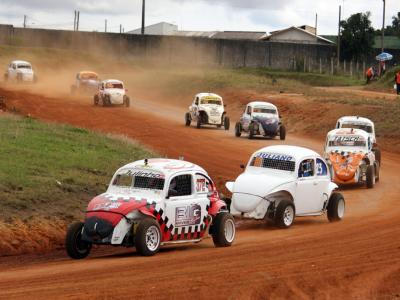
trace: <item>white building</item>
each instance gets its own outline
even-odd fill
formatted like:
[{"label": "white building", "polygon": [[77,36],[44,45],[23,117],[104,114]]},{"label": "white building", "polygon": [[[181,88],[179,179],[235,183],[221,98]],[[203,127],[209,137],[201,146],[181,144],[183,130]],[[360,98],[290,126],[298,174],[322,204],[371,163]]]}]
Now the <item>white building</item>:
[{"label": "white building", "polygon": [[[174,33],[178,31],[178,26],[176,25],[165,22],[162,22],[151,25],[145,27],[145,34],[150,35],[174,35]],[[139,28],[134,30],[126,32],[129,34],[141,34],[141,28]]]},{"label": "white building", "polygon": [[315,34],[317,30],[313,27],[305,25],[298,27],[291,27],[281,30],[270,32],[270,35],[262,39],[265,40],[277,42],[299,43],[306,44],[319,44],[330,45],[335,44],[329,40]]}]

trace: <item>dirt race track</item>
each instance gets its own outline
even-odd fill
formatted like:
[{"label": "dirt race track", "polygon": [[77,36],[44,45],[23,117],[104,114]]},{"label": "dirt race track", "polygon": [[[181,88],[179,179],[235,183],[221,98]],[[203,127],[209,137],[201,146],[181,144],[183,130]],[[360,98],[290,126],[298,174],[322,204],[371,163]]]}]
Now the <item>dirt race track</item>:
[{"label": "dirt race track", "polygon": [[[400,298],[400,175],[400,156],[383,152],[381,180],[374,188],[368,190],[363,187],[348,188],[342,191],[346,200],[346,213],[344,221],[330,224],[325,216],[313,218],[299,218],[289,230],[276,229],[263,223],[238,221],[237,239],[231,248],[214,248],[210,238],[198,244],[162,248],[156,256],[148,258],[138,256],[132,249],[95,249],[89,258],[81,261],[69,260],[64,253],[57,253],[46,256],[9,257],[0,259],[0,299],[16,298],[45,299],[70,298],[180,298],[231,298],[235,299],[262,298],[331,299],[368,298],[391,299]],[[51,98],[20,91],[0,90],[1,94],[7,97],[7,106],[13,106],[22,113],[40,119],[65,123],[102,131],[125,135],[137,140],[157,151],[170,157],[184,155],[185,159],[201,164],[222,187],[226,179],[234,179],[240,172],[239,164],[246,161],[251,153],[264,145],[279,144],[279,140],[251,140],[234,138],[233,131],[187,128],[183,124],[183,113],[188,104],[177,107],[163,105],[155,111],[153,103],[135,100],[131,109],[94,107],[89,99],[67,98]],[[323,141],[289,134],[285,143],[306,146],[321,152]]]}]

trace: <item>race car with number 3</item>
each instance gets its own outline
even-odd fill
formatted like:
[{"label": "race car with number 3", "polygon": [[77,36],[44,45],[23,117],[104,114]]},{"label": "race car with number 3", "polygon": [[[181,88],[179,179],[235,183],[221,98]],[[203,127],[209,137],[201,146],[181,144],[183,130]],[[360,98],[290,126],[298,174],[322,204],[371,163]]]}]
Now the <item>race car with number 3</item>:
[{"label": "race car with number 3", "polygon": [[135,247],[138,253],[145,256],[155,255],[162,245],[178,243],[198,242],[210,234],[216,247],[230,246],[235,239],[235,226],[234,219],[228,211],[226,203],[221,199],[214,183],[204,169],[192,163],[180,160],[165,159],[161,158],[137,161],[126,165],[117,170],[112,179],[106,192],[94,198],[88,205],[84,222],[76,222],[69,227],[66,237],[66,249],[69,256],[75,259],[81,259],[89,255],[93,244]]},{"label": "race car with number 3", "polygon": [[294,221],[295,217],[306,216],[319,216],[327,212],[328,221],[338,221],[343,218],[345,209],[345,200],[340,193],[335,192],[338,186],[331,182],[331,177],[325,160],[314,151],[300,147],[282,145],[265,147],[257,151],[251,156],[246,168],[242,165],[245,170],[234,182],[227,182],[226,187],[232,194],[230,209],[232,215],[240,217],[261,220],[272,220],[277,227],[286,228],[290,227]]}]

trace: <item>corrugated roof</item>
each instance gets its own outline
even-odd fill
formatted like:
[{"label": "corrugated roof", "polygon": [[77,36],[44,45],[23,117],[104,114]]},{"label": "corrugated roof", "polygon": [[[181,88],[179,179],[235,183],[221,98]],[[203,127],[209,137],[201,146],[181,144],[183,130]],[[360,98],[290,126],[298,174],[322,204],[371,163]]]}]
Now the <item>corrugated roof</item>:
[{"label": "corrugated roof", "polygon": [[267,33],[265,32],[256,32],[236,31],[225,31],[221,32],[218,32],[212,36],[212,38],[217,39],[230,39],[249,40],[258,40],[263,38],[266,37]]},{"label": "corrugated roof", "polygon": [[[313,34],[308,31],[301,28],[295,27],[293,26],[282,30],[276,31],[271,32],[271,34],[263,39],[266,40],[270,40],[271,37],[280,35],[281,34],[288,31],[293,30],[299,31],[311,36],[316,37],[318,41],[330,44],[334,44],[334,42],[323,37],[318,35]],[[300,42],[298,41],[292,41],[295,42]],[[290,42],[289,40],[288,42]]]}]

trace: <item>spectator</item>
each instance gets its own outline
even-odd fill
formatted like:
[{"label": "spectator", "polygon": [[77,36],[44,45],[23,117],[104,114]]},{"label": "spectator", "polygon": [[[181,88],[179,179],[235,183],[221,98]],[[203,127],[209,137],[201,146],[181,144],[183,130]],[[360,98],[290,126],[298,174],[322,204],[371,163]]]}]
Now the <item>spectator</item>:
[{"label": "spectator", "polygon": [[395,75],[395,80],[397,91],[397,95],[400,95],[400,69]]}]

